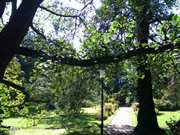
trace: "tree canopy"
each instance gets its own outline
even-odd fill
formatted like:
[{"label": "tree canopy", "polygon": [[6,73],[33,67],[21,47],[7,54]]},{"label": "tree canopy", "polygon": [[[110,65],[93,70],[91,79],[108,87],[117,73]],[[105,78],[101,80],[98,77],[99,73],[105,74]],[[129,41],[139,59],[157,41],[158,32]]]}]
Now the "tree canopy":
[{"label": "tree canopy", "polygon": [[[50,102],[50,96],[58,94],[62,96],[61,98],[70,98],[71,94],[76,95],[73,99],[82,102],[83,95],[77,93],[82,92],[86,95],[90,95],[90,91],[98,84],[94,81],[92,87],[89,83],[89,78],[94,77],[89,73],[85,71],[89,69],[95,72],[101,67],[105,67],[107,76],[111,76],[110,67],[104,65],[116,63],[117,67],[112,67],[113,71],[120,67],[124,71],[130,64],[131,66],[127,72],[116,72],[116,77],[124,73],[132,84],[137,83],[137,94],[140,104],[140,108],[138,116],[137,134],[141,135],[152,129],[152,133],[162,134],[158,126],[154,108],[153,96],[152,92],[157,86],[157,81],[165,83],[170,81],[166,79],[174,79],[179,73],[179,62],[180,34],[180,16],[172,12],[172,8],[179,7],[179,1],[173,0],[115,0],[109,0],[99,1],[100,6],[98,8],[96,0],[76,0],[72,1],[46,0],[1,0],[0,5],[1,28],[0,37],[0,82],[16,89],[25,95],[24,102],[31,98],[36,100],[36,96],[44,98]],[[78,39],[81,46],[79,51],[71,44]],[[13,69],[17,72],[13,72],[11,68],[7,68],[11,60],[15,63]],[[69,102],[71,108],[79,109],[80,105]],[[73,67],[68,68],[61,65],[77,66],[77,72]],[[67,83],[60,87],[61,83],[55,80],[62,80]],[[17,91],[13,89],[10,95],[13,97]],[[58,103],[62,102],[59,98],[52,103]],[[136,74],[132,77],[138,77],[130,80],[132,72]],[[42,88],[47,88],[46,93],[41,92]],[[108,84],[112,85],[111,80],[107,77]],[[21,96],[14,96],[21,100],[22,94],[17,94]],[[23,84],[31,83],[30,87]],[[123,61],[125,65],[118,64]],[[87,67],[83,69],[79,69],[79,67]],[[71,87],[69,82],[74,86]],[[8,72],[8,76],[4,75]],[[89,85],[88,89],[84,89]],[[25,90],[29,87],[29,91]],[[78,82],[77,78],[81,79]],[[13,59],[15,57],[19,60]],[[83,81],[86,83],[79,83]],[[21,73],[21,67],[23,72]],[[69,89],[66,91],[63,89]]]}]

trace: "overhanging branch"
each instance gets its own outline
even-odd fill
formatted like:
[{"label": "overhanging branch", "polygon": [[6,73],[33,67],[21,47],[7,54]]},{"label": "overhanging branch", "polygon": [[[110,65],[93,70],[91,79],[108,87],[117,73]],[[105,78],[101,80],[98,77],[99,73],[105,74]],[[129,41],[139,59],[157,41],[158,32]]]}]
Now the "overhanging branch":
[{"label": "overhanging branch", "polygon": [[180,44],[178,43],[176,44],[171,44],[160,46],[158,49],[154,48],[141,48],[133,50],[129,50],[127,53],[123,53],[115,56],[111,55],[112,56],[104,56],[95,58],[87,59],[79,59],[71,57],[63,57],[55,55],[51,56],[42,51],[38,51],[29,49],[30,48],[21,47],[17,50],[16,54],[27,56],[35,58],[43,58],[41,59],[45,61],[47,60],[51,60],[56,63],[59,64],[64,64],[68,65],[84,67],[93,66],[99,64],[105,64],[114,63],[128,59],[133,57],[136,56],[144,55],[149,54],[157,54],[163,52],[167,50],[174,50],[175,48],[180,49]]}]

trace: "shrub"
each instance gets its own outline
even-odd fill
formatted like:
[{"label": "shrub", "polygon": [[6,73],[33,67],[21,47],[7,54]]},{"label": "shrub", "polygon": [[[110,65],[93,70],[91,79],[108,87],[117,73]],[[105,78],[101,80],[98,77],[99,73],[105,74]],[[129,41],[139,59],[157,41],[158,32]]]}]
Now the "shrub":
[{"label": "shrub", "polygon": [[[139,103],[135,102],[131,105],[131,106],[134,112],[137,114],[139,110]],[[155,109],[156,114],[159,114],[159,110],[160,109],[156,108]]]},{"label": "shrub", "polygon": [[159,109],[157,108],[155,108],[155,111],[158,116],[159,113]]},{"label": "shrub", "polygon": [[158,107],[158,110],[165,111],[171,111],[178,110],[180,107],[180,105],[175,102],[168,99],[161,99],[159,100],[155,100],[155,105],[157,109]]},{"label": "shrub", "polygon": [[10,135],[9,129],[4,128],[0,128],[0,135]]},{"label": "shrub", "polygon": [[116,101],[112,96],[111,98],[107,98],[107,101],[105,102],[115,104],[116,102]]},{"label": "shrub", "polygon": [[89,100],[85,100],[84,102],[83,100],[82,107],[91,107],[95,104],[93,102]]},{"label": "shrub", "polygon": [[108,115],[108,116],[115,112],[115,104],[111,103],[105,103],[104,107],[105,111]]},{"label": "shrub", "polygon": [[139,103],[138,102],[134,102],[134,104],[133,102],[131,106],[133,110],[133,111],[137,113],[139,110]]},{"label": "shrub", "polygon": [[[96,118],[99,120],[101,120],[101,111],[98,111],[97,115],[96,113]],[[103,120],[106,120],[108,118],[108,114],[109,113],[105,112],[104,111]]]},{"label": "shrub", "polygon": [[180,119],[177,121],[171,119],[171,120],[166,122],[166,123],[169,127],[171,131],[174,135],[180,135]]}]

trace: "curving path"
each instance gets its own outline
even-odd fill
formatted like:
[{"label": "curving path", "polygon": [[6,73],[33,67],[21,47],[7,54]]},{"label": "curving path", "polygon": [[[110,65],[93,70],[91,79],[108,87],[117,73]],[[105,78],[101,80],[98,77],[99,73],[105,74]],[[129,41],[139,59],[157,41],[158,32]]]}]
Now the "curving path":
[{"label": "curving path", "polygon": [[109,135],[133,135],[133,130],[131,118],[130,112],[132,111],[130,107],[121,107],[112,120],[112,121],[108,127],[107,125],[106,134]]}]

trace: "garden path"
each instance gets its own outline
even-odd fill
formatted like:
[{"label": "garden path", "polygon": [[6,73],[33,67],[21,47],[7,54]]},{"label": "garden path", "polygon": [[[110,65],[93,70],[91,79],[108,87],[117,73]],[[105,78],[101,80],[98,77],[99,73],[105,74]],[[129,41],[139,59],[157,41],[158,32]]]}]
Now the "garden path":
[{"label": "garden path", "polygon": [[130,114],[132,110],[131,109],[130,107],[121,107],[116,114],[112,120],[112,121],[108,127],[107,125],[106,134],[109,135],[132,135],[133,129],[132,125],[131,116]]}]

